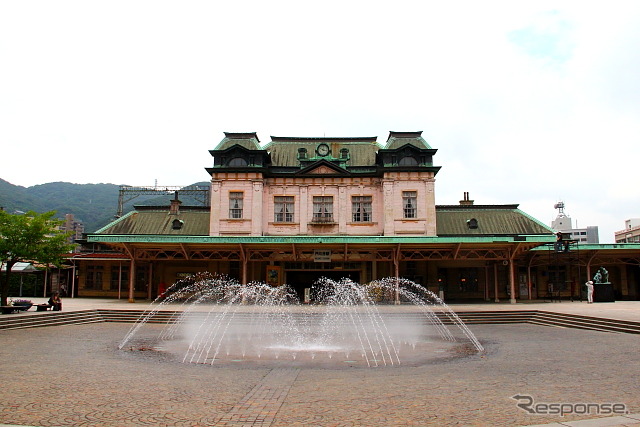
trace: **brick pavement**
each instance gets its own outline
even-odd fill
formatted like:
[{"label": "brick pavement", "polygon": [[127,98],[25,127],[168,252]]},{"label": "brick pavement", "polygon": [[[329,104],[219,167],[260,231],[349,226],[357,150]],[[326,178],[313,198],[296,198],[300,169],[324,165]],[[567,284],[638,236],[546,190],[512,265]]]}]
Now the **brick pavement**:
[{"label": "brick pavement", "polygon": [[[117,346],[131,326],[127,324],[92,324],[5,331],[0,331],[0,385],[0,423],[41,426],[86,425],[223,425],[298,426],[487,425],[521,425],[555,423],[564,425],[595,416],[533,416],[518,408],[512,395],[529,394],[538,402],[569,402],[624,403],[631,415],[640,413],[639,358],[640,340],[638,336],[529,325],[472,325],[471,329],[485,345],[487,354],[434,360],[424,365],[377,368],[273,368],[264,366],[182,364],[154,352],[117,350]],[[613,418],[593,422],[617,422]]]},{"label": "brick pavement", "polygon": [[242,425],[269,426],[273,422],[289,391],[301,369],[274,368],[236,405],[215,424],[219,426],[235,426]]}]

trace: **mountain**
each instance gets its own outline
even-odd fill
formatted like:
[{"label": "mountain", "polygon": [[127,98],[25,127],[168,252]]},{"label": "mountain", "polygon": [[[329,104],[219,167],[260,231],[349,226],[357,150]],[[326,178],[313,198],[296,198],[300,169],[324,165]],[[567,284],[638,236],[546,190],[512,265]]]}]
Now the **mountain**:
[{"label": "mountain", "polygon": [[[55,182],[26,187],[18,186],[0,179],[0,207],[11,213],[18,211],[25,212],[31,210],[38,212],[44,212],[54,210],[61,219],[66,214],[74,214],[76,220],[83,221],[85,228],[85,232],[93,232],[112,221],[117,211],[120,186],[115,184],[75,184],[63,182]],[[170,196],[140,196],[124,204],[124,213],[130,211],[134,204],[157,205],[169,205]],[[178,196],[184,205],[197,204],[187,196]],[[206,185],[209,183],[197,183],[193,185]]]}]

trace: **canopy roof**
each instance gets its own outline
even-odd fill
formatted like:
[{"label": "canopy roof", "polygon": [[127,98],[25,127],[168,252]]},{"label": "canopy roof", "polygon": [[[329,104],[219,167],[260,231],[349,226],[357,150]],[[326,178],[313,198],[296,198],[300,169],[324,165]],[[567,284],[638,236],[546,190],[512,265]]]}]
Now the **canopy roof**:
[{"label": "canopy roof", "polygon": [[437,225],[437,236],[477,236],[524,235],[548,235],[553,234],[554,230],[519,209],[517,204],[510,205],[445,205],[436,207]]},{"label": "canopy roof", "polygon": [[[25,262],[17,262],[12,266],[11,271],[13,273],[29,273],[34,272],[39,270],[37,268],[33,266],[33,264]],[[1,271],[6,271],[6,264],[2,263]]]},{"label": "canopy roof", "polygon": [[[506,205],[436,206],[437,237],[415,236],[425,242],[440,238],[450,240],[460,239],[464,237],[492,239],[497,236],[541,236],[543,243],[555,237],[552,229],[518,209],[518,205]],[[136,207],[137,209],[114,221],[90,236],[89,242],[101,242],[108,235],[118,235],[121,242],[124,236],[142,236],[148,240],[150,236],[156,236],[154,241],[164,241],[163,236],[175,236],[179,239],[187,236],[191,239],[206,235],[206,239],[197,239],[201,242],[221,242],[231,238],[227,236],[213,238],[209,236],[210,214],[208,208],[198,207],[181,207],[179,214],[170,214],[168,208],[156,207]],[[341,241],[362,241],[370,238],[360,236],[321,236],[320,239],[335,238]],[[276,242],[280,238],[276,236],[239,237],[254,242]],[[303,241],[307,239],[317,239],[319,236],[287,236],[290,241]],[[388,241],[392,240],[403,241],[404,236],[381,236],[373,239],[382,238]],[[174,220],[182,221],[180,229],[174,227]]]}]

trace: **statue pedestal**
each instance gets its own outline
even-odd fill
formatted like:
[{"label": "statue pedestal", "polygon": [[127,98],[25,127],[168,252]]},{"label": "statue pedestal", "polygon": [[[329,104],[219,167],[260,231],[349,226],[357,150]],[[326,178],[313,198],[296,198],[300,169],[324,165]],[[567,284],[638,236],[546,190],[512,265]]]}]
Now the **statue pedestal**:
[{"label": "statue pedestal", "polygon": [[593,302],[615,302],[615,295],[614,291],[613,284],[609,283],[594,283],[594,289]]}]

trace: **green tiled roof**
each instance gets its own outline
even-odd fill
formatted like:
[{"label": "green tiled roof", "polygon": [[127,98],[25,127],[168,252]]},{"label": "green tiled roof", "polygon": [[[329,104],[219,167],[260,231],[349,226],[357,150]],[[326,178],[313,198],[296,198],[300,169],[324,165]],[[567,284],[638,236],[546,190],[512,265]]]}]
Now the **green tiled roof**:
[{"label": "green tiled roof", "polygon": [[[210,211],[201,209],[193,211],[182,209],[178,215],[170,215],[167,207],[166,209],[132,211],[117,220],[99,230],[94,234],[107,235],[152,235],[207,236],[209,233],[209,227]],[[173,230],[173,222],[177,219],[183,221],[181,229]]]},{"label": "green tiled roof", "polygon": [[[437,236],[444,236],[518,235],[554,234],[552,229],[518,209],[518,205],[473,205],[467,206],[453,205],[451,206],[436,206],[437,228]],[[473,219],[477,220],[477,228],[470,228],[468,221]]]},{"label": "green tiled roof", "polygon": [[306,148],[309,157],[314,157],[316,148],[321,143],[325,143],[329,145],[331,149],[331,155],[336,158],[340,156],[340,150],[344,148],[348,149],[350,159],[348,165],[354,167],[375,165],[376,161],[376,153],[380,147],[376,141],[376,137],[332,138],[325,137],[315,138],[276,137],[272,135],[272,141],[265,146],[270,154],[272,165],[275,167],[299,167],[298,152],[298,148]]},{"label": "green tiled roof", "polygon": [[428,143],[421,137],[422,131],[414,132],[399,132],[391,131],[387,140],[385,147],[385,149],[395,149],[400,148],[405,145],[409,144],[421,149],[431,149]]},{"label": "green tiled roof", "polygon": [[[497,236],[543,236],[555,239],[553,230],[518,209],[516,205],[484,205],[461,206],[436,206],[437,228],[437,237],[414,237],[414,239],[421,239],[425,242],[435,239],[443,242],[450,238],[461,242],[468,238],[473,240],[492,239]],[[207,209],[183,208],[178,215],[170,215],[167,208],[147,208],[131,212],[97,231],[94,235],[143,236],[155,236],[161,240],[166,236],[196,237],[209,235],[210,213]],[[290,236],[284,238],[297,240],[314,239],[349,241],[359,241],[365,236]],[[275,242],[280,238],[273,236],[268,237],[255,237],[258,241]],[[406,241],[404,236],[384,236],[382,240],[389,241],[396,239]],[[173,230],[173,223],[175,219],[183,221],[181,229]],[[468,222],[473,219],[477,220],[478,227],[474,229],[469,227]],[[364,238],[368,241],[378,238]],[[218,240],[230,239],[223,237]],[[212,238],[211,242],[218,241]]]},{"label": "green tiled roof", "polygon": [[231,147],[235,145],[239,145],[247,149],[252,150],[261,150],[260,142],[255,132],[251,133],[237,133],[225,132],[225,137],[218,145],[214,150],[224,150]]}]

